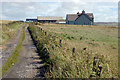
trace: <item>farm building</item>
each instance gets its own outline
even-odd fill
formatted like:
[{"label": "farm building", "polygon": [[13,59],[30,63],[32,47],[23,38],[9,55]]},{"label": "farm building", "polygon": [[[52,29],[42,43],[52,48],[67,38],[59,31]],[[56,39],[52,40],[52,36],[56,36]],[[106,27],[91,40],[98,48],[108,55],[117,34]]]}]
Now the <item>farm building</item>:
[{"label": "farm building", "polygon": [[59,19],[61,20],[57,20],[56,23],[61,24],[66,24],[66,20],[64,19]]},{"label": "farm building", "polygon": [[66,19],[66,24],[80,25],[93,25],[94,23],[94,18],[93,13],[85,13],[84,9],[81,14],[80,12],[79,14],[79,12],[76,14],[67,14]]},{"label": "farm building", "polygon": [[37,18],[28,18],[27,17],[26,22],[37,22]]},{"label": "farm building", "polygon": [[64,20],[63,19],[62,17],[58,17],[48,16],[44,17],[42,16],[38,16],[37,18],[38,22],[45,23],[55,23],[60,20]]}]

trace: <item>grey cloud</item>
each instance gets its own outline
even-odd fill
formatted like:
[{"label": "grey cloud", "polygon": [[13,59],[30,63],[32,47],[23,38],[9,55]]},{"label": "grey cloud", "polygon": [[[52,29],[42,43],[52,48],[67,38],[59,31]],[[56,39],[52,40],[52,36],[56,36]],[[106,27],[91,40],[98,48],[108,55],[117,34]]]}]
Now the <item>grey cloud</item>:
[{"label": "grey cloud", "polygon": [[[11,3],[7,2],[3,2],[5,3],[1,3],[3,4],[2,7],[2,16],[7,16],[2,18],[13,19],[25,19],[27,17],[34,17],[40,15],[47,15],[51,7],[51,5],[44,5],[43,3],[29,2],[24,2],[26,3],[20,2],[9,2]],[[34,7],[32,8],[30,10],[30,7]]]},{"label": "grey cloud", "polygon": [[[117,8],[116,5],[117,7],[116,3],[108,2],[110,3],[106,3],[100,2],[102,3],[92,2],[83,2],[85,3],[81,2],[78,3],[74,2],[66,2],[52,3],[36,2],[3,2],[2,9],[3,9],[2,11],[2,15],[3,19],[9,19],[13,20],[17,19],[15,20],[24,19],[24,21],[26,17],[30,17],[45,16],[61,16],[65,18],[66,16],[66,14],[75,14],[79,11],[80,13],[83,9],[87,12],[91,12],[94,13],[95,19],[97,21],[102,21],[103,19],[106,21],[111,21],[107,18],[110,16],[113,16],[110,18],[114,17],[113,18],[112,20],[116,21],[116,15],[114,15],[114,14],[110,8]],[[102,15],[105,14],[105,16]],[[104,19],[105,17],[107,19]],[[112,14],[109,14],[110,13]]]}]

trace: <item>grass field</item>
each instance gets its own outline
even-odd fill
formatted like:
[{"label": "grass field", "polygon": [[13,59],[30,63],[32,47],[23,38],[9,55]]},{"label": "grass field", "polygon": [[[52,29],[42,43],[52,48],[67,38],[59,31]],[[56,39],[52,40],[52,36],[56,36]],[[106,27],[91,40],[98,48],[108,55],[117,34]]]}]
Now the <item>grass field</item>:
[{"label": "grass field", "polygon": [[7,24],[12,22],[14,21],[6,20],[0,20],[0,24]]},{"label": "grass field", "polygon": [[[114,78],[118,77],[118,30],[117,28],[96,26],[83,26],[73,25],[53,24],[45,24],[41,25],[37,25],[37,27],[33,25],[30,28],[30,30],[34,40],[36,43],[37,48],[40,53],[40,54],[45,55],[45,57],[50,59],[46,59],[46,62],[53,65],[50,65],[47,74],[46,72],[46,77],[61,78],[87,78],[91,77],[110,78]],[[75,48],[75,52],[72,52],[73,48]],[[61,42],[61,46],[59,46],[60,44],[60,40],[62,40]],[[46,32],[47,35],[46,36],[44,32]],[[42,28],[42,32],[40,29]],[[49,57],[47,56],[46,55],[49,55]],[[55,35],[55,39],[54,37]],[[102,65],[102,69],[101,67]]]},{"label": "grass field", "polygon": [[0,28],[1,32],[0,30],[1,34],[0,32],[0,45],[6,44],[5,43],[6,41],[10,39],[19,28],[22,23],[20,22],[6,21],[5,20],[3,24],[3,21],[2,24]]}]

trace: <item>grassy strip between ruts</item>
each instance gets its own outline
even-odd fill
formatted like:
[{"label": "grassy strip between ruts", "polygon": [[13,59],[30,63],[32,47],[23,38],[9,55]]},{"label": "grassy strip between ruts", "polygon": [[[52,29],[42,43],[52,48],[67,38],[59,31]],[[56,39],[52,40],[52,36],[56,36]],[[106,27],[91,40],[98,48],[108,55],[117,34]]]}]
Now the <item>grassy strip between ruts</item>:
[{"label": "grassy strip between ruts", "polygon": [[[11,68],[13,64],[15,64],[18,60],[17,59],[22,47],[25,37],[25,26],[23,26],[21,34],[19,39],[19,43],[17,45],[15,49],[10,57],[9,56],[7,60],[3,65],[1,69],[0,67],[0,72],[2,72],[2,76],[6,74]],[[0,77],[1,77],[1,76],[0,75]]]}]

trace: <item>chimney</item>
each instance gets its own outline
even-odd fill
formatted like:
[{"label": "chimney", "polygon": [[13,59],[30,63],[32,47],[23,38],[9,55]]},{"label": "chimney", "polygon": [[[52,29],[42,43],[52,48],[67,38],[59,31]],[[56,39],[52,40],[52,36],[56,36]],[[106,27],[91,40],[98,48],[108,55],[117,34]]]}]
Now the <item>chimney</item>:
[{"label": "chimney", "polygon": [[85,11],[83,9],[82,14],[85,14]]},{"label": "chimney", "polygon": [[79,14],[79,12],[76,13]]}]

